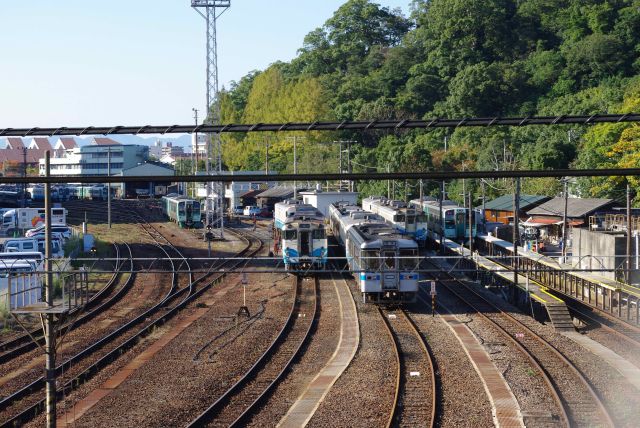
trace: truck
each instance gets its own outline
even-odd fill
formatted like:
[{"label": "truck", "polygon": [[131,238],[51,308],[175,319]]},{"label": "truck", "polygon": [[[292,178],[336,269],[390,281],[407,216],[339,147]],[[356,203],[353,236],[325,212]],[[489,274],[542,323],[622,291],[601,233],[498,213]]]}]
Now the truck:
[{"label": "truck", "polygon": [[[34,228],[45,223],[45,208],[17,208],[5,212],[2,218],[2,228],[6,233],[7,236],[12,236],[16,231]],[[66,225],[67,208],[51,208],[51,224]]]}]

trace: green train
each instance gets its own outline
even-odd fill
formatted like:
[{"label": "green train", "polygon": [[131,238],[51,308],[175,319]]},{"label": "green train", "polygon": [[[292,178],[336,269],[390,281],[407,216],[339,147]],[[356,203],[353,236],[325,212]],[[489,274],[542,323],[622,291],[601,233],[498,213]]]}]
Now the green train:
[{"label": "green train", "polygon": [[162,197],[162,203],[163,213],[171,220],[175,222],[182,228],[198,228],[202,227],[202,223],[201,206],[200,202],[182,195],[176,194],[170,194]]}]

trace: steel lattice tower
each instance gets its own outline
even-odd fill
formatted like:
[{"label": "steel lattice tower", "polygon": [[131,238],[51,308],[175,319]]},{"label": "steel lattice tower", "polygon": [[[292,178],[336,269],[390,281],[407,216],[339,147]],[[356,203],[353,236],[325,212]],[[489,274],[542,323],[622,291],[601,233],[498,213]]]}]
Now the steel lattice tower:
[{"label": "steel lattice tower", "polygon": [[[230,0],[191,0],[191,6],[206,20],[206,100],[207,112],[205,123],[217,125],[221,122],[218,98],[218,88],[217,35],[216,25],[217,20],[230,6]],[[208,181],[207,186],[205,207],[206,219],[206,225],[220,228],[220,237],[224,237],[224,184],[220,182],[212,183]],[[216,172],[222,173],[222,149],[220,135],[216,133],[207,137],[206,153],[207,151],[206,170],[207,174],[211,173],[212,158]],[[217,197],[215,205],[211,196],[214,191]],[[213,140],[213,154],[211,149]],[[204,12],[199,9],[204,9]]]}]

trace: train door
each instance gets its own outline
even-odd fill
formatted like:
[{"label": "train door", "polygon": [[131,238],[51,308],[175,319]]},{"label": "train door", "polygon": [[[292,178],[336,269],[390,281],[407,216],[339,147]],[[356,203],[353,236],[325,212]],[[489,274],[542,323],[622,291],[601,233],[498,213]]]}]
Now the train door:
[{"label": "train door", "polygon": [[311,257],[310,244],[311,243],[310,236],[310,230],[300,230],[299,237],[299,253],[301,257]]},{"label": "train door", "polygon": [[382,265],[381,263],[382,277],[382,290],[394,290],[398,288],[398,279],[397,264],[396,249],[385,249],[383,248],[381,252],[381,257]]},{"label": "train door", "polygon": [[186,202],[186,214],[185,223],[187,226],[191,226],[193,222],[193,207],[191,202]]},{"label": "train door", "polygon": [[456,223],[456,239],[464,239],[465,236],[468,236],[467,227],[467,218],[465,209],[456,210],[455,225]]}]

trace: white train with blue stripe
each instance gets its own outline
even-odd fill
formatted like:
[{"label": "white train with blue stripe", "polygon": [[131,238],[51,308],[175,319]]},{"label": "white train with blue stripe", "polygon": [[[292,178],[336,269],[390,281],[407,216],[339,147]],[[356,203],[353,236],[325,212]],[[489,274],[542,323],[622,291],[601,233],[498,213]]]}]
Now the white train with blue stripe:
[{"label": "white train with blue stripe", "polygon": [[287,200],[274,205],[274,253],[281,255],[287,270],[311,269],[323,269],[327,263],[328,247],[324,216],[313,206],[292,200]]},{"label": "white train with blue stripe", "polygon": [[357,279],[364,302],[371,301],[376,302],[387,301],[404,302],[415,301],[418,289],[419,275],[417,271],[419,262],[417,241],[399,233],[380,216],[354,205],[338,202],[329,206],[330,226],[338,241],[344,246],[349,268]]},{"label": "white train with blue stripe", "polygon": [[410,207],[403,201],[392,200],[379,196],[372,196],[362,200],[362,209],[372,212],[382,217],[386,222],[394,227],[399,232],[404,235],[408,235],[414,239],[421,245],[425,243],[428,229],[425,216],[420,211],[414,207]]}]

